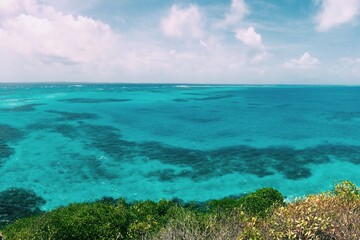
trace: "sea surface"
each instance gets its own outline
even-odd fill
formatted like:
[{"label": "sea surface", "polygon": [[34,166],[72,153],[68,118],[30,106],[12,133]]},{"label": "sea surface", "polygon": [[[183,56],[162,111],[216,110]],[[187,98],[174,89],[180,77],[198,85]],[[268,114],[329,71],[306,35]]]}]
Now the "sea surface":
[{"label": "sea surface", "polygon": [[274,187],[289,199],[331,189],[335,180],[348,179],[360,185],[360,87],[322,86],[254,86],[156,85],[107,84],[103,85],[61,84],[0,84],[0,192],[14,187],[30,190],[47,201],[41,208],[48,210],[74,202],[95,201],[104,197],[125,198],[129,201],[149,199],[153,200],[178,198],[187,201],[201,201],[245,194],[262,187]]}]

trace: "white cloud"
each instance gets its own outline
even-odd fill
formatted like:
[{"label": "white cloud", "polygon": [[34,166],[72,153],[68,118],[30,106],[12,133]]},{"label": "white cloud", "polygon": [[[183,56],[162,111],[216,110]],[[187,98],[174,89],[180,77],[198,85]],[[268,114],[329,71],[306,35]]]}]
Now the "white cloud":
[{"label": "white cloud", "polygon": [[[12,1],[13,5],[6,8],[8,14],[0,24],[0,67],[1,81],[117,81],[122,82],[141,81],[196,82],[215,80],[227,73],[229,80],[236,73],[244,71],[243,65],[247,62],[246,56],[235,50],[230,46],[223,45],[220,37],[208,36],[186,44],[173,44],[156,40],[151,30],[141,32],[143,38],[139,38],[139,33],[130,32],[120,35],[114,32],[110,26],[101,21],[86,16],[65,14],[50,6],[34,2],[35,10],[27,10],[23,5],[19,5],[20,1]],[[201,27],[202,17],[198,8],[193,6],[183,9],[174,6],[170,12],[168,23],[171,29],[167,32],[170,36],[197,38],[203,34]],[[198,44],[202,39],[202,45]]]},{"label": "white cloud", "polygon": [[292,59],[286,62],[285,62],[283,66],[287,68],[293,68],[304,69],[313,68],[321,64],[321,63],[317,58],[313,57],[307,52],[306,52],[298,59]]},{"label": "white cloud", "polygon": [[202,23],[202,15],[198,7],[194,5],[191,5],[187,8],[182,8],[176,5],[172,6],[168,15],[162,20],[161,25],[163,32],[166,36],[178,38],[187,38],[198,39],[203,36]]},{"label": "white cloud", "polygon": [[235,37],[242,42],[248,46],[256,48],[261,48],[263,47],[262,42],[262,38],[260,34],[256,33],[254,28],[251,26],[246,29],[239,29],[235,31]]},{"label": "white cloud", "polygon": [[265,50],[265,48],[262,42],[262,36],[255,31],[254,27],[250,26],[250,27],[243,29],[237,29],[235,32],[235,37],[249,48],[247,50],[248,54],[249,62],[253,64],[255,64],[259,63],[263,61],[267,58],[268,54]]},{"label": "white cloud", "polygon": [[[54,63],[70,64],[77,63],[87,63],[99,61],[107,58],[118,44],[119,36],[112,32],[111,28],[107,25],[100,21],[94,20],[89,17],[66,15],[48,6],[44,6],[38,7],[35,2],[31,1],[32,5],[23,6],[17,1],[12,1],[13,5],[7,6],[7,9],[20,9],[19,15],[3,20],[0,30],[0,48],[9,50],[21,55],[47,64]],[[33,7],[38,11],[26,11],[27,7]],[[9,13],[15,14],[15,10],[8,10]]]},{"label": "white cloud", "polygon": [[39,7],[36,1],[37,0],[1,0],[0,3],[0,20],[5,18],[14,16],[18,15],[22,13],[27,14],[34,14],[38,12]]},{"label": "white cloud", "polygon": [[227,13],[224,20],[218,23],[216,26],[220,28],[225,28],[229,26],[233,26],[240,23],[240,22],[249,12],[248,8],[244,0],[232,0],[231,3],[231,5],[230,12]]},{"label": "white cloud", "polygon": [[101,21],[84,16],[64,14],[50,6],[35,0],[10,0],[6,1],[0,0],[1,17],[0,34],[0,65],[4,67],[0,68],[1,81],[91,81],[95,80],[99,81],[108,79],[124,71],[124,67],[121,63],[121,54],[124,50],[123,42],[120,36],[112,30],[110,26]]},{"label": "white cloud", "polygon": [[204,28],[205,17],[197,6],[191,5],[184,8],[175,5],[169,10],[168,14],[161,22],[161,26],[166,36],[194,41],[165,41],[154,34],[159,27],[158,23],[149,29],[133,30],[114,30],[105,22],[75,13],[69,14],[67,8],[56,5],[48,4],[56,0],[0,0],[0,67],[0,81],[77,81],[152,82],[206,82],[229,83],[239,81],[249,82],[262,72],[253,64],[263,61],[267,54],[263,51],[261,37],[253,28],[245,29],[244,44],[249,47],[245,48],[234,39],[230,41],[218,29],[211,33]]},{"label": "white cloud", "polygon": [[326,31],[334,27],[353,21],[360,12],[360,0],[316,0],[321,2],[321,10],[316,17],[315,20],[317,24],[317,29],[320,31]]}]

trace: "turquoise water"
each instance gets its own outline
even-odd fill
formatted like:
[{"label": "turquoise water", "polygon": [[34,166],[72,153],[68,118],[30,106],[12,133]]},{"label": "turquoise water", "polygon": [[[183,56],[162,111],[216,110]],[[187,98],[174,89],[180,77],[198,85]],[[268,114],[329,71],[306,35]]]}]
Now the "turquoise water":
[{"label": "turquoise water", "polygon": [[37,84],[33,85],[0,84],[0,192],[13,187],[32,190],[47,201],[42,209],[47,210],[74,202],[93,201],[106,196],[118,198],[123,197],[130,201],[146,199],[179,198],[186,201],[193,200],[203,201],[251,192],[261,187],[274,187],[289,198],[331,189],[334,180],[349,179],[360,185],[360,93],[360,87],[220,86],[170,85],[93,85]]}]

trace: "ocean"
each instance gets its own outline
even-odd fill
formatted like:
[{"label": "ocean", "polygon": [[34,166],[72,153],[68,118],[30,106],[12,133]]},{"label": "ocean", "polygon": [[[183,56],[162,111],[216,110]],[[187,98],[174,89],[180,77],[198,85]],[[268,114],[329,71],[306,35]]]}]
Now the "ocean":
[{"label": "ocean", "polygon": [[48,210],[75,202],[85,202],[98,200],[104,197],[123,198],[129,201],[171,199],[176,198],[185,201],[202,201],[242,195],[263,187],[274,187],[289,199],[332,189],[334,181],[348,179],[360,185],[360,87],[332,86],[240,86],[202,85],[71,84],[0,84],[0,191],[15,188],[31,190],[47,201],[41,209]]}]

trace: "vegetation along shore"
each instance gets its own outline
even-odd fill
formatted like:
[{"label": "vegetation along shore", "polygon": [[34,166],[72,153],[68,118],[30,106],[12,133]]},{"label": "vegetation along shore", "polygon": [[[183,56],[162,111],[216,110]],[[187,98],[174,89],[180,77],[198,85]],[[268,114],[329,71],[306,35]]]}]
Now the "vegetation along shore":
[{"label": "vegetation along shore", "polygon": [[[350,181],[344,181],[334,184],[333,190],[304,197],[291,202],[286,202],[280,192],[271,188],[263,188],[247,195],[235,198],[227,198],[200,203],[195,202],[183,203],[178,200],[143,201],[128,203],[123,199],[106,198],[93,203],[78,203],[56,209],[49,212],[41,212],[35,205],[42,200],[31,194],[23,192],[6,192],[8,200],[15,195],[24,197],[27,202],[17,208],[26,210],[16,217],[10,210],[2,214],[1,231],[4,239],[55,239],[59,240],[118,239],[195,239],[310,239],[321,239],[325,240],[346,239],[357,239],[360,235],[360,192],[358,187]],[[6,221],[2,219],[6,214],[14,216]],[[2,205],[2,212],[7,208]]]}]

